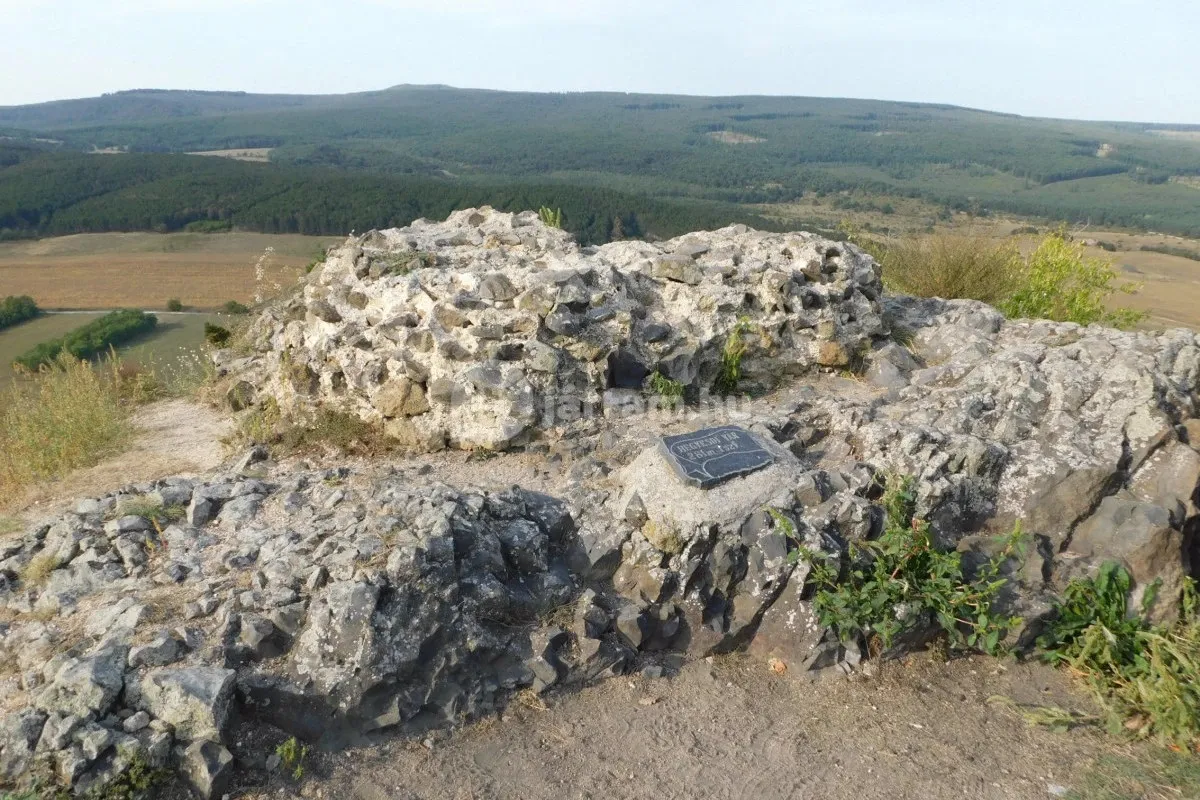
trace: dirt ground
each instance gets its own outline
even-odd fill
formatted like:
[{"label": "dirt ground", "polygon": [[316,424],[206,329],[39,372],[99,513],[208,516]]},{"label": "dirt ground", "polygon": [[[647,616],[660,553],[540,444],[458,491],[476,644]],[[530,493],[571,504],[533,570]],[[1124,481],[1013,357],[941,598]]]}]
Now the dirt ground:
[{"label": "dirt ground", "polygon": [[976,657],[939,664],[920,653],[903,662],[884,664],[875,678],[828,677],[816,682],[772,673],[765,664],[743,656],[692,662],[675,678],[623,677],[578,691],[550,693],[544,705],[516,700],[504,716],[419,742],[394,738],[343,753],[309,755],[301,782],[275,778],[271,788],[236,790],[231,797],[253,799],[301,797],[379,800],[519,798],[526,800],[653,798],[689,800],[716,798],[844,800],[970,798],[1043,798],[1068,795],[1095,759],[1113,746],[1101,734],[1082,728],[1063,733],[1029,725],[1007,705],[987,701],[997,694],[1024,703],[1087,709],[1085,698],[1071,690],[1066,675],[1044,666]]}]

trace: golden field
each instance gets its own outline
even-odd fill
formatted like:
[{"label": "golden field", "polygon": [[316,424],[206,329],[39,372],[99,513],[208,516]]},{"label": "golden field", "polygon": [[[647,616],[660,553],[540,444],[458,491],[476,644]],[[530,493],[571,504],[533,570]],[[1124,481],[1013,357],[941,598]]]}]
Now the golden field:
[{"label": "golden field", "polygon": [[28,294],[46,309],[107,309],[119,307],[164,308],[169,299],[178,298],[187,308],[216,309],[231,300],[249,304],[256,294],[256,262],[264,257],[264,282],[268,287],[293,283],[306,265],[321,257],[324,247],[340,242],[342,238],[240,233],[216,234],[173,233],[169,234],[139,233],[84,234],[32,241],[0,243],[0,296]]}]

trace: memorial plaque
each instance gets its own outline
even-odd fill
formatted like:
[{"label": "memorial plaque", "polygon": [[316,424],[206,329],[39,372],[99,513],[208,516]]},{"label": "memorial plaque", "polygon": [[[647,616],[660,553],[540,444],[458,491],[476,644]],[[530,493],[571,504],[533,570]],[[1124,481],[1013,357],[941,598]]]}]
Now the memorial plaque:
[{"label": "memorial plaque", "polygon": [[772,463],[774,458],[755,436],[737,426],[729,425],[699,430],[691,433],[662,437],[659,448],[682,481],[706,490],[731,478],[751,473]]}]

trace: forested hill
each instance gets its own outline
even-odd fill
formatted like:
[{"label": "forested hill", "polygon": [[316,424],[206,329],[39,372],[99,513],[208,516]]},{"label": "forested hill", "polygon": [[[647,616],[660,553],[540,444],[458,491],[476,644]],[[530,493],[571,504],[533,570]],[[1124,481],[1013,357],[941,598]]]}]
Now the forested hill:
[{"label": "forested hill", "polygon": [[140,90],[93,98],[0,109],[0,133],[61,152],[99,150],[160,153],[254,149],[278,166],[325,167],[340,171],[436,179],[441,183],[511,185],[533,182],[602,187],[640,197],[700,199],[728,203],[762,203],[793,200],[804,192],[865,191],[915,196],[956,208],[1002,210],[1060,219],[1200,234],[1200,127],[1039,119],[932,104],[792,97],[708,97],[606,93],[539,94],[457,89],[439,86],[400,86],[376,92],[316,96]]},{"label": "forested hill", "polygon": [[130,231],[222,230],[231,228],[276,233],[342,235],[352,231],[405,225],[419,217],[442,218],[457,208],[488,205],[507,210],[523,210],[547,205],[563,210],[564,224],[582,244],[601,243],[620,237],[670,237],[692,230],[743,222],[770,230],[772,223],[739,207],[703,200],[661,200],[590,186],[516,180],[499,183],[456,181],[339,171],[327,168],[282,166],[176,154],[93,155],[50,151],[0,142],[0,240],[87,232]]}]

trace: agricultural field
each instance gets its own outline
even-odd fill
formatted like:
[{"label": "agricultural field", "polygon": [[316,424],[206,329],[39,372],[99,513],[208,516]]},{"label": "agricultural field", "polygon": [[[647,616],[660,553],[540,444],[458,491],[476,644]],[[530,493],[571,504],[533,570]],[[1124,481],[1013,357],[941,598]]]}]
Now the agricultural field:
[{"label": "agricultural field", "polygon": [[[169,373],[199,369],[197,361],[203,339],[203,329],[206,322],[228,325],[231,319],[225,315],[201,313],[173,313],[154,311],[159,320],[155,330],[119,348],[118,352],[128,361],[155,366],[158,370]],[[17,377],[12,361],[36,345],[63,335],[102,316],[102,312],[67,312],[63,313],[48,313],[0,332],[0,390]]]},{"label": "agricultural field", "polygon": [[117,233],[83,234],[30,241],[0,243],[0,296],[30,294],[41,308],[82,310],[133,307],[149,310],[164,309],[169,299],[178,298],[188,310],[214,310],[231,300],[246,304],[253,301],[260,282],[256,280],[256,264],[271,247],[271,253],[265,257],[262,283],[268,291],[274,285],[290,285],[309,263],[319,258],[326,247],[343,241],[340,237],[315,237],[238,232],[225,234],[157,233]]}]

